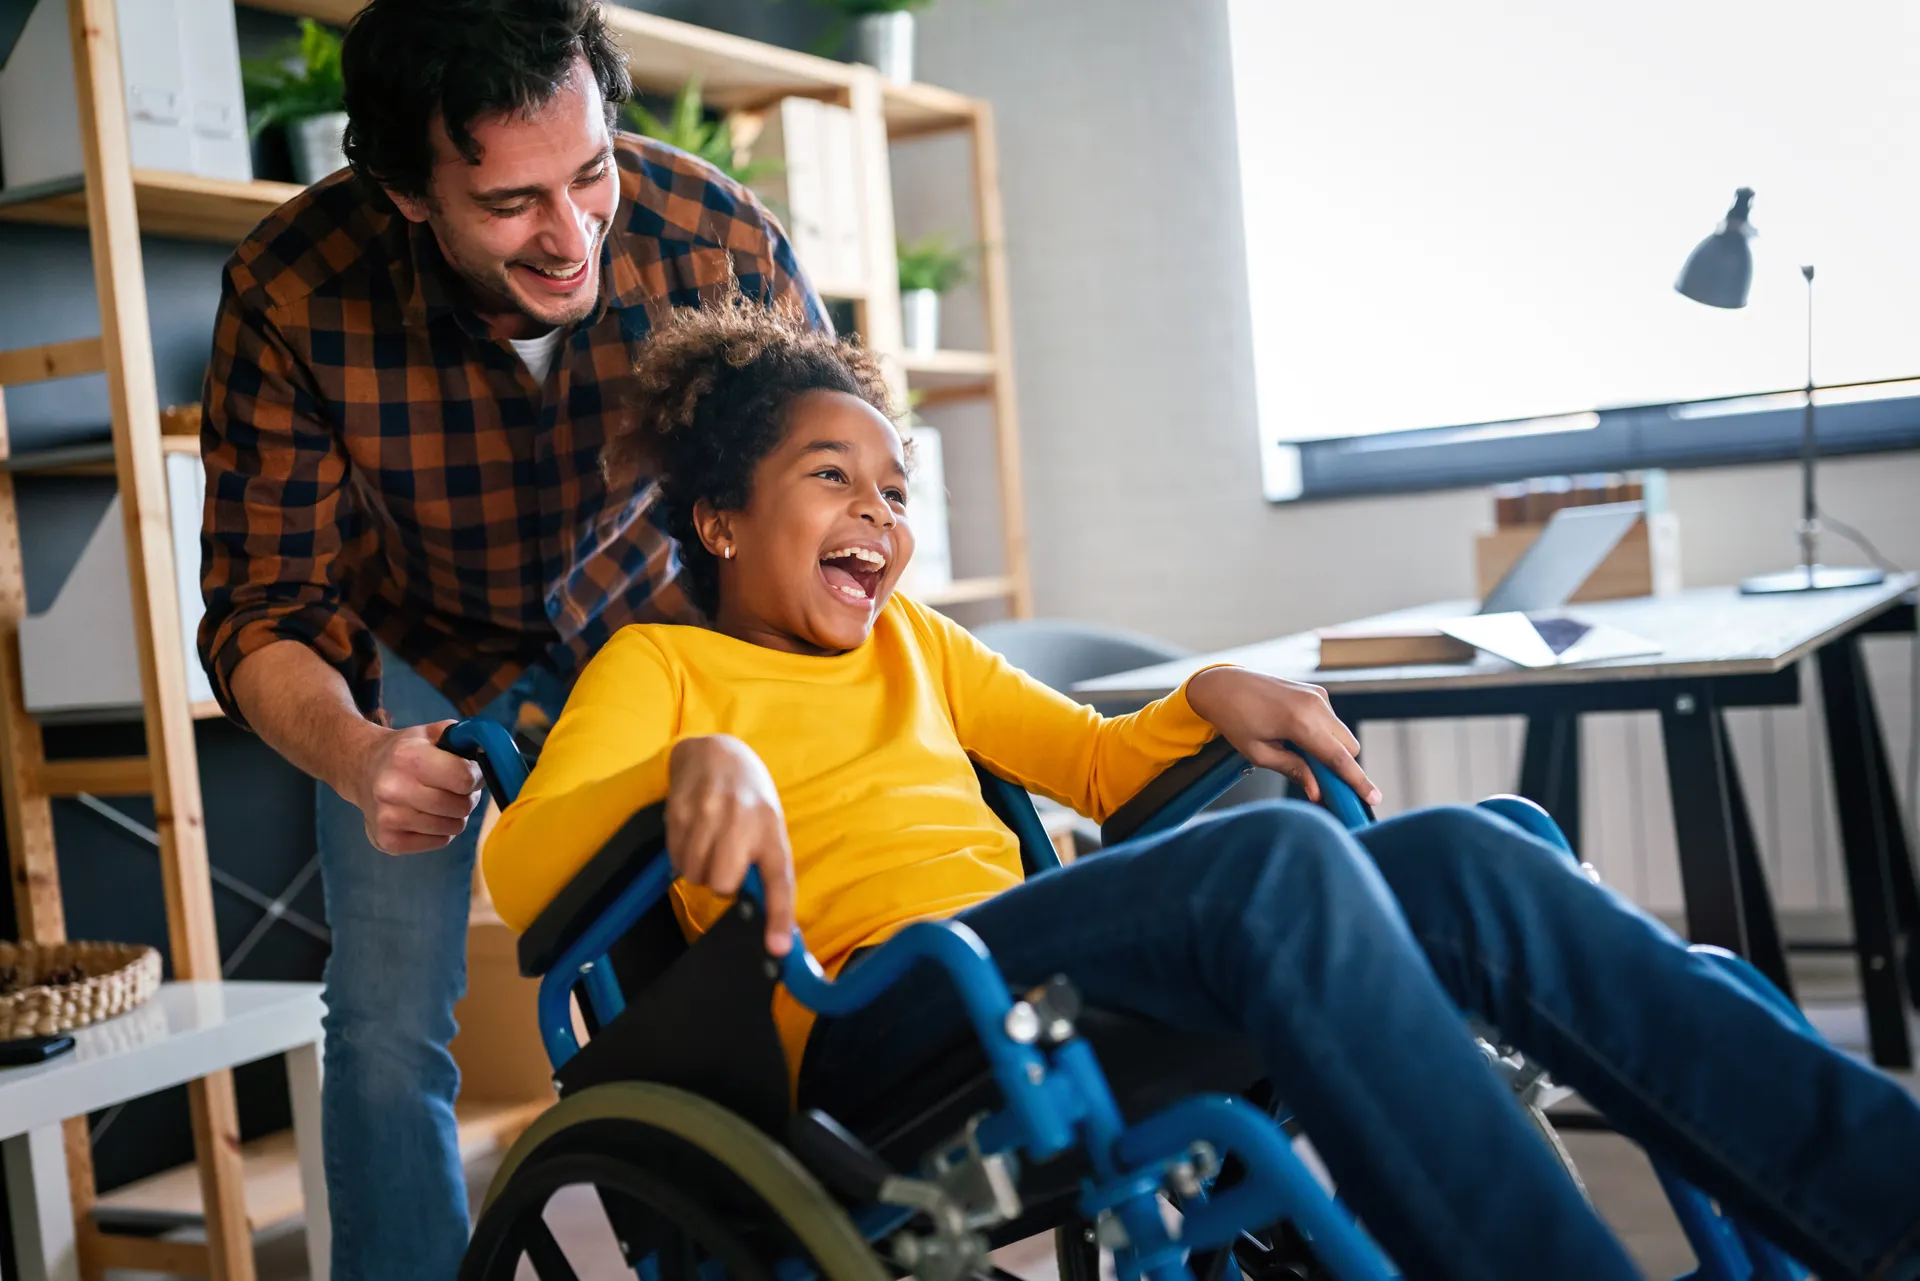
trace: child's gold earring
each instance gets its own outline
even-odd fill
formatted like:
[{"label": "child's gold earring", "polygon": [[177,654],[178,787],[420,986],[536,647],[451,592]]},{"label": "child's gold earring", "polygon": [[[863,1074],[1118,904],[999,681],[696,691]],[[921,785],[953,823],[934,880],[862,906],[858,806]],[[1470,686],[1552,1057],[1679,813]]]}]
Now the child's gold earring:
[{"label": "child's gold earring", "polygon": [[723,552],[724,559],[732,560],[734,556],[734,546],[728,545]]}]

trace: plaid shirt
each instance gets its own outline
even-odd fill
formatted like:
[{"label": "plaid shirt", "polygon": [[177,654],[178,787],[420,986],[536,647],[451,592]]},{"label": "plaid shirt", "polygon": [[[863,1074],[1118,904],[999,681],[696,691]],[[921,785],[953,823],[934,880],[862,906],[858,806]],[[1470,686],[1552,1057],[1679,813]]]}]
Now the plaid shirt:
[{"label": "plaid shirt", "polygon": [[649,482],[609,493],[598,462],[610,417],[621,412],[637,347],[672,308],[717,301],[728,288],[729,266],[746,295],[800,306],[815,326],[829,323],[778,225],[750,193],[696,159],[653,142],[619,134],[615,146],[622,195],[602,253],[601,296],[593,315],[567,332],[542,388],[513,349],[456,304],[453,278],[429,230],[404,218],[349,174],[328,179],[277,210],[241,244],[226,269],[204,401],[203,619],[198,646],[223,708],[238,721],[230,678],[244,656],[281,638],[306,643],[344,675],[362,711],[378,714],[380,640],[470,715],[539,663],[566,682],[611,633],[628,622],[693,616],[677,584],[673,544],[648,514],[656,488]]}]

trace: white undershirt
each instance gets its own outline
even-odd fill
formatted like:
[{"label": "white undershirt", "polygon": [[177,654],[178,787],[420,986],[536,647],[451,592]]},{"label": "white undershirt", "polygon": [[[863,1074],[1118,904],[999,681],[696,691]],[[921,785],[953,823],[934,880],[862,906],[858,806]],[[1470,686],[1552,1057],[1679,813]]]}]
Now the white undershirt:
[{"label": "white undershirt", "polygon": [[524,340],[509,340],[531,373],[536,383],[544,386],[549,371],[564,334],[562,329],[556,328],[541,336]]}]

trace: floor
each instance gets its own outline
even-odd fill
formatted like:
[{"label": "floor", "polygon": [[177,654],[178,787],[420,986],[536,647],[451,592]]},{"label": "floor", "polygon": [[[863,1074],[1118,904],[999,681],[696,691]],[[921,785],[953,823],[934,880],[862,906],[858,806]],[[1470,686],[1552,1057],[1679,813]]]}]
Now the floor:
[{"label": "floor", "polygon": [[[1563,1136],[1600,1212],[1611,1225],[1646,1275],[1658,1281],[1685,1274],[1693,1266],[1690,1252],[1640,1151],[1626,1140],[1602,1133],[1576,1132]],[[1865,1044],[1864,1019],[1851,994],[1850,961],[1816,959],[1803,966],[1796,961],[1796,980],[1807,1008],[1824,1035],[1845,1048],[1857,1051]],[[589,1194],[583,1192],[549,1209],[549,1222],[567,1247],[582,1281],[614,1281],[624,1275],[614,1241]],[[300,1232],[296,1229],[259,1241],[259,1281],[304,1281],[306,1274]],[[1043,1237],[1009,1247],[997,1253],[995,1263],[1028,1281],[1053,1281],[1055,1270],[1050,1238]],[[471,1189],[476,1205],[484,1192],[491,1169],[474,1168]],[[112,1272],[111,1281],[148,1281],[149,1273]],[[1920,1076],[1905,1072],[1902,1082],[1920,1098]],[[1916,1044],[1920,1044],[1920,1015],[1913,1019]],[[522,1278],[534,1275],[523,1261]]]}]

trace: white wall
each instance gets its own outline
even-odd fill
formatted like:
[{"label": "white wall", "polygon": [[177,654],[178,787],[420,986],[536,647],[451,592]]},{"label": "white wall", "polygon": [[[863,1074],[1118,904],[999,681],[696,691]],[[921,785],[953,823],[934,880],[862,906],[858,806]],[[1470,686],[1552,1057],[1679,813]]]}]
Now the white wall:
[{"label": "white wall", "polygon": [[[1471,536],[1491,518],[1482,490],[1271,507],[1260,497],[1225,0],[947,0],[921,15],[921,77],[990,99],[997,109],[1032,561],[1039,611],[1139,628],[1199,648],[1215,648],[1430,599],[1472,594]],[[1821,755],[1809,755],[1808,710],[1736,714],[1735,739],[1783,904],[1808,910],[1842,903]],[[1594,718],[1589,732],[1589,846],[1605,875],[1653,907],[1679,903],[1657,726],[1647,718]],[[1767,466],[1674,474],[1670,499],[1681,520],[1685,578],[1692,584],[1718,583],[1792,562],[1797,483],[1793,467]],[[1512,785],[1517,736],[1510,725],[1376,727],[1367,734],[1370,762],[1408,802],[1462,799]],[[1833,460],[1822,468],[1822,504],[1869,535],[1896,564],[1920,566],[1920,455]],[[994,563],[984,418],[964,411],[934,411],[947,433],[960,572],[981,572]],[[961,169],[929,143],[900,148],[895,159],[903,233],[968,226],[967,188],[934,179]],[[1904,769],[1908,721],[1905,641],[1869,644],[1897,769]],[[966,298],[950,306],[955,346],[978,335]],[[1472,770],[1455,768],[1451,747],[1468,733]],[[1836,542],[1831,560],[1853,561]]]}]

